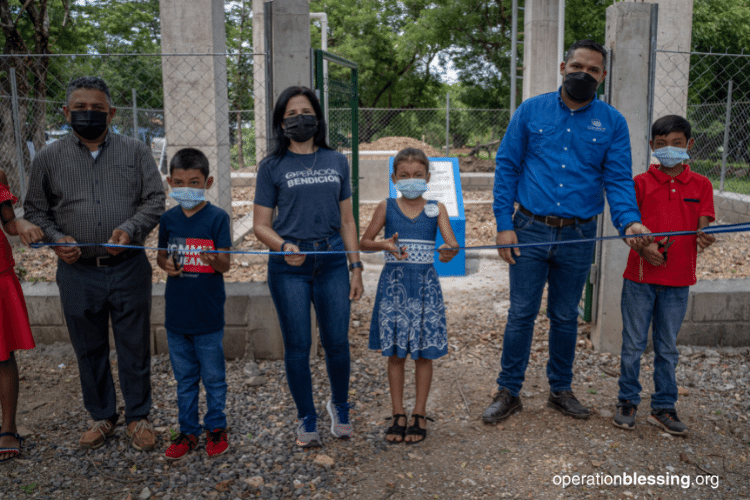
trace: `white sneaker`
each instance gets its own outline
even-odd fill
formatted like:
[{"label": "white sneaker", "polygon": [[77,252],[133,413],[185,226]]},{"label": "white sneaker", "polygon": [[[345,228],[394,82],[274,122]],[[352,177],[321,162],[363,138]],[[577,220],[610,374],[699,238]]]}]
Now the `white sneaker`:
[{"label": "white sneaker", "polygon": [[321,447],[320,435],[317,430],[317,415],[310,415],[300,420],[297,430],[297,437],[296,444],[302,448]]},{"label": "white sneaker", "polygon": [[339,438],[348,438],[352,436],[353,432],[353,428],[349,420],[349,410],[352,406],[349,402],[339,405],[334,405],[330,399],[325,406],[331,418],[331,432],[334,437]]}]

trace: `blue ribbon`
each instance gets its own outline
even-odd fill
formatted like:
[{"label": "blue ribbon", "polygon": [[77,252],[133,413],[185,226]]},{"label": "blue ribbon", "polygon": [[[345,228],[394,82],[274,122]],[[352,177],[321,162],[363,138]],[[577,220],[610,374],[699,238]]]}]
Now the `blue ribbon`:
[{"label": "blue ribbon", "polygon": [[[518,248],[587,243],[619,239],[634,238],[645,236],[660,237],[685,236],[694,235],[699,231],[674,231],[672,232],[661,232],[627,235],[604,236],[585,239],[564,240],[536,243],[522,243],[507,245],[491,245],[469,246],[450,248],[450,250],[472,250]],[[256,251],[250,250],[200,250],[204,253],[230,254],[267,255],[301,255],[368,253],[377,253],[380,251],[349,251],[345,250],[288,252],[260,250]],[[106,248],[111,248],[172,251],[168,248],[102,243],[32,243],[30,247],[35,248],[50,246],[83,247],[100,246]],[[713,234],[750,231],[750,222],[745,223],[711,226],[703,228],[701,232]],[[435,248],[436,252],[440,250]]]}]

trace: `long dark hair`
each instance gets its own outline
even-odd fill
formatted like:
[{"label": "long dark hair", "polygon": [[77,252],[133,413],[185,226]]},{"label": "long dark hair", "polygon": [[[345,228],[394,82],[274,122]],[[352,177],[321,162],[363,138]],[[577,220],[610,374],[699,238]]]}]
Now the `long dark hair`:
[{"label": "long dark hair", "polygon": [[285,111],[289,101],[294,97],[301,95],[305,96],[310,102],[318,120],[318,129],[313,139],[314,144],[320,148],[331,149],[326,142],[326,130],[327,128],[322,108],[319,101],[313,90],[307,87],[301,86],[293,86],[285,89],[279,96],[274,107],[272,119],[272,127],[273,141],[270,153],[264,158],[263,162],[275,158],[279,160],[285,156],[290,144],[290,139],[285,136],[282,126]]}]

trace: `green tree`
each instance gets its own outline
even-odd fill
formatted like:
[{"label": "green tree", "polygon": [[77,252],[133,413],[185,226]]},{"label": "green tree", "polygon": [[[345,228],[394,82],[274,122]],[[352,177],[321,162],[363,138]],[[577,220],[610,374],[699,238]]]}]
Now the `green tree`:
[{"label": "green tree", "polygon": [[439,61],[444,65],[450,60],[457,72],[462,91],[458,99],[467,106],[474,108],[492,108],[507,107],[510,90],[510,81],[509,74],[512,22],[512,0],[439,0],[436,8],[430,10],[427,15],[429,24],[436,37],[445,41],[446,47],[439,57]]},{"label": "green tree", "polygon": [[[160,33],[159,0],[130,0],[122,2],[114,2],[107,0],[89,0],[81,9],[77,19],[79,36],[86,42],[86,52],[90,57],[72,66],[71,71],[77,74],[66,75],[60,80],[66,84],[70,77],[88,74],[99,76],[106,80],[116,104],[121,107],[131,107],[135,104],[140,108],[159,109],[163,108],[162,87],[161,60],[154,55],[161,53]],[[132,88],[137,90],[137,103],[132,103]],[[107,54],[134,54],[130,56],[105,57]]]},{"label": "green tree", "polygon": [[245,167],[245,154],[254,157],[254,140],[244,144],[243,133],[252,135],[252,130],[247,127],[243,127],[243,123],[250,120],[244,120],[242,110],[252,110],[254,105],[252,53],[253,55],[251,4],[249,0],[228,1],[226,5],[226,40],[229,56],[227,61],[229,96],[230,108],[236,112],[230,118],[231,136],[233,140],[232,161],[239,168]]},{"label": "green tree", "polygon": [[[437,0],[438,8],[428,11],[429,23],[438,38],[448,41],[448,46],[439,56],[442,62],[451,61],[458,74],[458,80],[461,85],[459,100],[470,108],[505,108],[509,107],[510,87],[510,62],[512,23],[512,0]],[[611,0],[566,0],[566,18],[565,47],[577,40],[587,38],[604,44],[606,8],[612,4]],[[523,43],[523,10],[519,10],[518,40]],[[521,42],[518,47],[518,67],[523,65],[523,46]]]},{"label": "green tree", "polygon": [[[696,52],[725,52],[729,54],[740,54],[746,52],[750,46],[750,3],[746,0],[695,0],[693,15],[692,50]],[[738,102],[750,102],[750,57],[713,56],[693,55],[691,59],[689,102],[694,104],[709,102],[726,102],[729,80],[733,82],[733,101]],[[740,113],[734,112],[729,139],[729,160],[750,163],[750,113]]]},{"label": "green tree", "polygon": [[[51,61],[50,57],[57,44],[70,46],[71,40],[68,36],[71,26],[71,7],[68,0],[28,0],[22,3],[0,0],[0,25],[2,32],[0,39],[3,46],[3,55],[0,59],[0,159],[12,166],[7,173],[16,186],[18,182],[17,172],[28,169],[29,157],[28,150],[24,149],[24,158],[18,158],[15,147],[15,136],[11,96],[15,91],[19,100],[19,118],[22,140],[32,142],[37,150],[45,144],[47,82]],[[13,74],[16,84],[15,89],[10,88]]]},{"label": "green tree", "polygon": [[[431,1],[422,0],[312,0],[311,11],[322,11],[328,13],[329,23],[328,47],[330,51],[357,63],[359,68],[360,94],[360,108],[384,107],[402,109],[429,107],[437,107],[440,96],[440,77],[431,70],[430,64],[444,47],[444,42],[437,40],[428,23],[426,14],[432,7]],[[397,111],[380,120],[375,120],[373,114],[363,110],[360,114],[360,140],[367,141],[399,115]],[[334,79],[343,77],[332,64],[329,76]]]}]

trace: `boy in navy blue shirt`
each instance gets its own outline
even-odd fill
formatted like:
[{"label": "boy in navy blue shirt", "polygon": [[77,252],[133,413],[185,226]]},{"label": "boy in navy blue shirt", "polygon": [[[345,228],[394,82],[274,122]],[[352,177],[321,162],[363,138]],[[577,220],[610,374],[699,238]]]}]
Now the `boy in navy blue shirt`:
[{"label": "boy in navy blue shirt", "polygon": [[198,408],[199,394],[199,382],[201,378],[206,392],[207,411],[204,418],[207,442],[205,451],[212,457],[224,453],[228,448],[225,411],[226,393],[225,362],[223,348],[225,294],[223,275],[231,267],[228,253],[208,253],[204,250],[228,250],[231,245],[228,213],[205,200],[205,190],[212,186],[213,178],[209,176],[209,161],[198,149],[186,148],[177,152],[170,162],[170,175],[167,180],[172,190],[170,196],[180,204],[161,215],[159,230],[159,248],[169,248],[158,252],[157,263],[168,275],[165,294],[165,327],[167,331],[170,358],[177,385],[180,433],[165,453],[167,459],[178,460],[194,449],[201,431]]}]

